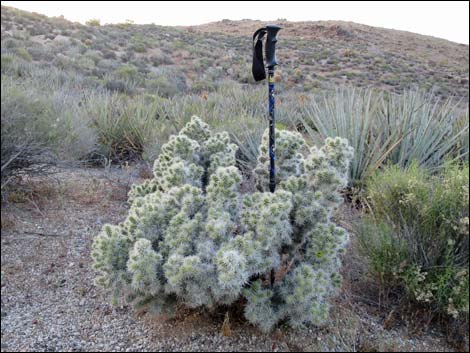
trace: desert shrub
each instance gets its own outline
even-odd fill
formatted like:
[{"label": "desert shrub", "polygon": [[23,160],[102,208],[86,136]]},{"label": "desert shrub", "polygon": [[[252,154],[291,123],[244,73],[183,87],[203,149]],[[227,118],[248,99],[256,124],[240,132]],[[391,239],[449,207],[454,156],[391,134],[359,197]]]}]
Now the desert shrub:
[{"label": "desert shrub", "polygon": [[95,67],[95,61],[94,61],[92,56],[86,55],[82,56],[81,55],[77,61],[76,60],[77,67],[83,70],[93,70]]},{"label": "desert shrub", "polygon": [[234,69],[234,73],[233,78],[238,82],[244,84],[251,84],[255,82],[252,75],[250,67],[247,63],[242,63],[244,64],[240,64],[240,66],[235,66]]},{"label": "desert shrub", "polygon": [[164,75],[160,75],[153,78],[148,81],[147,85],[150,91],[155,93],[163,97],[170,97],[175,95],[179,93],[175,80],[174,82],[171,77]]},{"label": "desert shrub", "polygon": [[45,38],[51,40],[51,41],[55,39],[57,35],[55,33],[51,33],[49,32],[45,34]]},{"label": "desert shrub", "polygon": [[99,27],[100,25],[100,20],[98,19],[91,19],[87,21],[84,23],[88,26]]},{"label": "desert shrub", "polygon": [[33,64],[29,62],[24,60],[17,56],[11,53],[7,54],[1,55],[1,70],[2,74],[7,74],[17,78],[30,76],[34,68]]},{"label": "desert shrub", "polygon": [[173,61],[169,55],[162,53],[158,53],[160,54],[156,54],[149,57],[149,59],[153,66],[157,67],[161,65],[168,65],[173,64]]},{"label": "desert shrub", "polygon": [[113,78],[109,76],[105,78],[104,83],[104,87],[111,92],[116,92],[128,94],[132,94],[133,92],[133,85],[129,85],[126,81]]},{"label": "desert shrub", "polygon": [[36,88],[37,82],[28,80],[27,83],[2,77],[1,94],[2,103],[1,114],[1,147],[2,181],[13,175],[28,173],[42,173],[50,171],[50,165],[56,165],[58,157],[64,160],[75,159],[86,153],[94,143],[94,136],[87,126],[87,120],[75,99],[54,86],[49,81]]},{"label": "desert shrub", "polygon": [[53,60],[54,59],[54,55],[52,51],[47,47],[39,45],[31,45],[28,49],[28,51],[33,59],[33,60],[38,61],[45,61],[49,62]]},{"label": "desert shrub", "polygon": [[136,67],[132,65],[122,65],[122,66],[115,70],[114,74],[117,78],[125,80],[134,82],[137,81],[138,77],[138,71]]},{"label": "desert shrub", "polygon": [[101,51],[103,58],[108,59],[116,59],[117,57],[115,51],[107,48],[102,48]]},{"label": "desert shrub", "polygon": [[9,38],[5,40],[4,40],[2,44],[2,47],[6,48],[11,49],[18,47],[20,44],[20,42],[15,40],[16,39]]},{"label": "desert shrub", "polygon": [[[199,118],[193,117],[187,125],[164,145],[154,165],[154,178],[144,184],[132,186],[129,201],[131,205],[128,217],[118,226],[106,224],[93,243],[92,257],[99,274],[97,282],[112,291],[115,298],[125,298],[139,306],[148,305],[158,311],[171,311],[178,302],[193,308],[200,307],[215,309],[220,306],[243,302],[246,319],[266,332],[283,319],[294,327],[323,322],[328,318],[329,298],[340,284],[340,257],[348,238],[346,231],[331,222],[332,213],[342,200],[338,190],[347,184],[348,165],[353,151],[342,138],[327,139],[321,148],[312,147],[305,156],[299,153],[307,147],[299,134],[285,130],[277,131],[278,155],[285,157],[278,160],[279,183],[275,193],[267,192],[267,181],[263,173],[257,173],[259,191],[241,193],[241,186],[245,181],[235,165],[236,146],[230,143],[227,132],[214,133]],[[259,155],[259,171],[263,168],[268,153],[261,147]]]},{"label": "desert shrub", "polygon": [[145,53],[147,50],[147,46],[144,42],[140,41],[134,41],[136,42],[131,43],[128,48],[131,52],[132,51],[139,53]]},{"label": "desert shrub", "polygon": [[56,137],[47,126],[51,119],[52,106],[46,98],[32,100],[29,94],[5,79],[2,78],[1,101],[1,164],[2,186],[7,183],[10,177],[26,171],[32,172],[36,171],[39,172],[43,170],[41,166],[53,160],[53,156],[51,156],[51,143]]},{"label": "desert shrub", "polygon": [[464,131],[464,133],[460,135],[460,141],[457,142],[455,148],[451,157],[457,158],[462,157],[466,160],[467,164],[469,162],[470,148],[470,140],[469,136],[470,132],[468,127],[469,117],[469,111],[467,108],[465,111],[460,113],[455,120],[453,125],[453,129],[457,131]]},{"label": "desert shrub", "polygon": [[61,70],[43,65],[39,68],[33,65],[28,75],[19,78],[2,75],[2,120],[13,129],[7,134],[6,130],[1,132],[5,134],[5,139],[9,136],[19,136],[20,140],[26,141],[30,139],[48,147],[65,158],[75,158],[81,151],[85,150],[94,143],[92,135],[87,126],[89,120],[84,111],[81,101],[83,97],[70,87],[85,86],[86,83],[81,76],[70,73],[66,73]]},{"label": "desert shrub", "polygon": [[191,92],[197,93],[206,92],[210,92],[215,90],[215,87],[213,83],[209,81],[203,80],[196,80],[198,81],[194,81],[191,85]]},{"label": "desert shrub", "polygon": [[56,67],[61,69],[65,71],[70,71],[76,68],[77,66],[76,62],[72,59],[64,55],[60,54],[56,55],[52,62],[55,68]]},{"label": "desert shrub", "polygon": [[12,67],[16,57],[14,55],[10,54],[2,54],[1,57],[1,69],[2,73],[6,73],[10,71]]},{"label": "desert shrub", "polygon": [[64,36],[68,37],[72,35],[72,31],[68,29],[64,29],[60,31],[61,35]]},{"label": "desert shrub", "polygon": [[367,194],[373,214],[366,218],[366,222],[357,228],[362,252],[369,261],[371,271],[379,278],[382,287],[396,289],[403,288],[409,300],[422,303],[441,313],[447,313],[453,316],[468,315],[469,297],[469,234],[468,222],[469,182],[469,170],[468,165],[461,167],[457,165],[448,166],[441,175],[433,176],[415,163],[403,170],[397,166],[390,166],[370,179],[367,188]]},{"label": "desert shrub", "polygon": [[30,53],[24,48],[17,48],[16,50],[16,54],[23,59],[28,62],[32,61],[32,57]]},{"label": "desert shrub", "polygon": [[149,75],[147,85],[150,91],[159,95],[163,97],[170,97],[186,91],[187,89],[187,85],[186,78],[184,74],[175,70],[162,68],[156,72]]}]

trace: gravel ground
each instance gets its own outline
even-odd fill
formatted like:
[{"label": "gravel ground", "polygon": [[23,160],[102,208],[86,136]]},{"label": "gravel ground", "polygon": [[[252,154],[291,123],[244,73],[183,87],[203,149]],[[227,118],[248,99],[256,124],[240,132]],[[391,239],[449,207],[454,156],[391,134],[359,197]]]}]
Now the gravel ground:
[{"label": "gravel ground", "polygon": [[203,312],[181,309],[175,318],[133,312],[129,307],[115,308],[108,303],[105,293],[93,284],[94,273],[90,266],[90,250],[93,238],[105,222],[117,223],[125,217],[127,207],[125,201],[127,186],[139,177],[121,170],[63,170],[55,175],[55,180],[31,180],[24,182],[26,186],[10,192],[2,206],[1,263],[2,278],[1,291],[1,351],[351,351],[355,350],[422,351],[449,351],[450,349],[436,332],[417,339],[408,336],[403,329],[385,330],[380,318],[340,303],[332,314],[331,322],[321,329],[296,331],[280,328],[267,336],[240,320],[232,320],[230,337],[221,335],[223,316],[215,317]]}]

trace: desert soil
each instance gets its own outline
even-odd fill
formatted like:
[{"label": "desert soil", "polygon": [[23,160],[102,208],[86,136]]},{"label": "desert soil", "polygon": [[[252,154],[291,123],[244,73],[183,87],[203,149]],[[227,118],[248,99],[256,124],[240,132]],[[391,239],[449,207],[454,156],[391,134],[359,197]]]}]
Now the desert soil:
[{"label": "desert soil", "polygon": [[[93,239],[104,223],[117,223],[123,220],[127,212],[126,196],[130,183],[140,181],[139,168],[113,168],[109,169],[62,169],[50,177],[25,179],[2,195],[1,272],[1,351],[10,351],[250,351],[452,351],[443,334],[429,327],[424,333],[414,334],[398,321],[390,323],[390,316],[362,300],[360,293],[354,293],[354,284],[348,283],[335,301],[330,320],[324,327],[295,330],[281,327],[265,335],[238,317],[231,317],[227,336],[221,333],[225,314],[211,315],[202,311],[193,311],[181,308],[174,318],[153,315],[145,312],[136,313],[129,307],[112,307],[105,292],[93,283],[95,273],[91,267],[90,250]],[[355,276],[350,269],[346,277],[349,282]]]}]

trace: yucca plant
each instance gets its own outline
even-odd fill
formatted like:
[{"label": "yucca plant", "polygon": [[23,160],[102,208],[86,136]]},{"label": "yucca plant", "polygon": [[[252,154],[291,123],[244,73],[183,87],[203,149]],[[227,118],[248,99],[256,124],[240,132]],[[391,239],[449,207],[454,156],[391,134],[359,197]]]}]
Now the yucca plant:
[{"label": "yucca plant", "polygon": [[110,158],[115,159],[125,159],[129,158],[140,157],[143,152],[145,144],[150,140],[150,136],[153,130],[157,128],[157,124],[154,118],[156,109],[154,104],[144,103],[143,97],[139,97],[135,100],[129,102],[126,97],[116,94],[104,94],[102,95],[90,95],[86,100],[86,108],[92,120],[92,125],[96,129],[98,137],[98,141],[105,149],[104,153]]},{"label": "yucca plant", "polygon": [[468,125],[469,121],[469,112],[468,107],[464,111],[459,113],[457,118],[454,124],[454,128],[457,131],[466,129],[466,131],[462,134],[456,150],[455,155],[459,156],[459,155],[463,157],[469,163],[470,146],[469,131]]},{"label": "yucca plant", "polygon": [[383,122],[382,105],[383,93],[368,89],[342,88],[337,90],[335,94],[325,94],[319,99],[310,99],[303,104],[300,120],[307,133],[314,142],[319,144],[328,137],[339,136],[347,139],[356,152],[350,166],[350,181],[355,182],[360,181],[369,173],[377,169],[402,140],[404,133]]},{"label": "yucca plant", "polygon": [[387,161],[405,168],[415,161],[420,166],[431,171],[435,171],[445,166],[449,160],[458,160],[468,155],[468,134],[469,130],[468,119],[463,119],[459,103],[451,100],[442,101],[431,92],[415,91],[406,91],[400,95],[367,89],[341,88],[334,94],[326,94],[316,99],[310,98],[302,105],[302,113],[299,119],[311,139],[316,143],[320,143],[327,137],[338,136],[346,138],[357,152],[351,164],[350,179],[352,183],[357,183],[373,173]]},{"label": "yucca plant", "polygon": [[448,159],[459,159],[468,153],[468,148],[460,148],[466,134],[468,138],[469,122],[459,118],[459,102],[454,102],[451,98],[443,101],[431,92],[413,91],[406,91],[401,95],[387,95],[379,120],[388,124],[389,128],[395,129],[404,137],[391,153],[388,159],[393,163],[404,167],[408,166],[414,161],[424,168],[433,171],[442,168]]}]

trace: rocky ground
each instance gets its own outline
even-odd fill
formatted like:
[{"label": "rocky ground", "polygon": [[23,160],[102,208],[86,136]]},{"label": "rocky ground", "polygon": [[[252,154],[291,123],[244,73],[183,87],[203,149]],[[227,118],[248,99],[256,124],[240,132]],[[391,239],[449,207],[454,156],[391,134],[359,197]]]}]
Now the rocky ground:
[{"label": "rocky ground", "polygon": [[1,272],[1,351],[8,351],[451,351],[443,335],[430,328],[424,333],[411,335],[408,329],[397,321],[390,323],[392,315],[383,315],[352,291],[350,282],[337,299],[328,324],[321,328],[313,328],[296,331],[282,327],[270,334],[263,334],[237,317],[230,317],[228,327],[222,331],[225,314],[215,315],[181,308],[174,318],[153,315],[144,312],[134,313],[129,307],[111,307],[105,293],[93,283],[94,273],[91,268],[90,251],[93,238],[105,222],[116,223],[123,219],[127,210],[126,195],[130,183],[140,180],[138,170],[125,168],[108,170],[98,169],[64,169],[47,178],[25,179],[2,195]]}]

